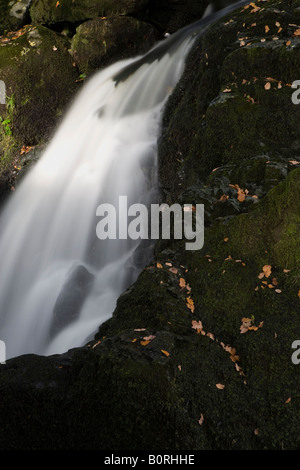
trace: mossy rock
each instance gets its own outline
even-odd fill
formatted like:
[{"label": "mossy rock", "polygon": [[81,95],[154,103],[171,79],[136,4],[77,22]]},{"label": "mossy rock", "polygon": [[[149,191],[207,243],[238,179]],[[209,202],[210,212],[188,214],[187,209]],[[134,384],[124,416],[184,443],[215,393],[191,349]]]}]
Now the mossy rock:
[{"label": "mossy rock", "polygon": [[71,53],[77,65],[82,73],[89,74],[100,67],[103,67],[119,60],[130,58],[143,53],[150,49],[155,43],[157,38],[154,30],[152,26],[131,17],[126,17],[116,16],[107,18],[99,18],[82,23],[77,29],[75,34],[72,39],[71,48]]},{"label": "mossy rock", "polygon": [[0,36],[10,31],[19,29],[30,22],[29,8],[31,1],[29,0],[2,0],[0,6]]},{"label": "mossy rock", "polygon": [[6,94],[14,100],[12,130],[13,136],[21,145],[35,145],[45,142],[53,132],[78,88],[76,81],[78,77],[78,72],[68,51],[69,43],[61,36],[41,26],[36,27],[29,25],[16,32],[9,33],[6,38],[2,38],[3,47],[0,48],[0,79],[4,81],[6,86]]},{"label": "mossy rock", "polygon": [[112,0],[74,0],[66,0],[59,2],[55,0],[33,0],[30,8],[30,12],[33,23],[51,25],[61,23],[76,23],[99,17],[107,17],[117,15],[127,15],[136,13],[143,9],[148,4],[148,0],[136,0],[132,1],[128,0],[120,0],[116,1]]},{"label": "mossy rock", "polygon": [[265,154],[272,158],[276,156],[292,159],[300,153],[298,125],[300,114],[300,107],[293,104],[291,99],[292,93],[291,84],[296,78],[299,59],[299,40],[294,33],[296,28],[292,26],[299,16],[296,3],[278,8],[277,2],[270,2],[263,6],[244,8],[237,11],[208,28],[204,35],[197,40],[187,60],[185,72],[167,105],[163,121],[164,129],[159,148],[160,175],[163,188],[167,193],[178,195],[183,187],[203,181],[214,168],[232,163],[237,164],[242,160]]}]

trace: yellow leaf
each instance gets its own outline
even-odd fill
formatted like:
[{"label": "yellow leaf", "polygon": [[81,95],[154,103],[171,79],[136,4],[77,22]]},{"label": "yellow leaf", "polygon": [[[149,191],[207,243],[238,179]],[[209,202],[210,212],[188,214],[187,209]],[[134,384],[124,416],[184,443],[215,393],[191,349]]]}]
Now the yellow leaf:
[{"label": "yellow leaf", "polygon": [[157,268],[161,269],[164,267],[159,263],[157,261]]}]

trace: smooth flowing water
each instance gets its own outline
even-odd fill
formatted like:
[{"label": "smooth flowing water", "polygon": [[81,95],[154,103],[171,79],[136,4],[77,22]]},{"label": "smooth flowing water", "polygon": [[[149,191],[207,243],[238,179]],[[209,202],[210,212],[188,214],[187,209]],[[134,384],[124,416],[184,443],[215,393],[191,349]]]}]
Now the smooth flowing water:
[{"label": "smooth flowing water", "polygon": [[110,203],[117,207],[119,195],[128,197],[128,204],[139,203],[149,204],[153,199],[156,186],[157,141],[164,104],[182,74],[185,58],[195,36],[206,24],[197,25],[167,39],[143,57],[119,62],[96,74],[87,82],[67,113],[64,120],[43,155],[22,182],[3,210],[0,221],[0,339],[6,343],[7,358],[27,353],[46,355],[63,352],[83,344],[96,332],[100,324],[111,316],[119,296],[129,284],[135,280],[143,264],[143,255],[148,251],[141,249],[139,240],[98,240],[96,234],[96,209],[102,203]]}]

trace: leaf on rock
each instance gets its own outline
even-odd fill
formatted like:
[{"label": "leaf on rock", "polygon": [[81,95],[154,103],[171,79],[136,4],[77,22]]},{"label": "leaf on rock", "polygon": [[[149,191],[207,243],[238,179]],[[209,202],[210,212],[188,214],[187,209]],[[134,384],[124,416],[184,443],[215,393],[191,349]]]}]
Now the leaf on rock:
[{"label": "leaf on rock", "polygon": [[161,352],[167,357],[171,356],[170,355],[170,353],[168,351],[161,349]]},{"label": "leaf on rock", "polygon": [[224,386],[226,385],[220,383],[216,384],[216,387],[221,390],[222,390],[226,387]]}]

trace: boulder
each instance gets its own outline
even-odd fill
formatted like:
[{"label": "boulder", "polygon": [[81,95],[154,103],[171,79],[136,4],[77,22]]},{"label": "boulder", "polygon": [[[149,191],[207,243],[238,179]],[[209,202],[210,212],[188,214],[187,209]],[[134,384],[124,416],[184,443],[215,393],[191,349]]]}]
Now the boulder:
[{"label": "boulder", "polygon": [[76,34],[73,36],[71,46],[71,53],[77,65],[81,72],[87,75],[96,70],[119,60],[127,59],[146,52],[155,44],[157,38],[154,30],[151,25],[130,17],[117,16],[106,18],[99,18],[82,23],[76,30]]},{"label": "boulder", "polygon": [[78,87],[76,81],[78,74],[68,50],[69,43],[65,38],[42,26],[27,25],[19,31],[10,33],[5,37],[1,37],[0,58],[0,79],[6,84],[6,93],[11,100],[10,113],[12,136],[22,145],[30,146],[43,143],[51,136],[66,108]]},{"label": "boulder", "polygon": [[30,13],[33,23],[38,24],[50,25],[62,23],[77,23],[85,21],[89,19],[94,19],[98,17],[108,17],[116,15],[131,15],[139,12],[147,6],[149,0],[116,0],[66,0],[58,2],[55,0],[33,0],[30,9]]},{"label": "boulder", "polygon": [[9,31],[18,30],[26,24],[30,22],[29,8],[30,6],[31,0],[2,0],[0,7],[0,35],[2,35]]}]

